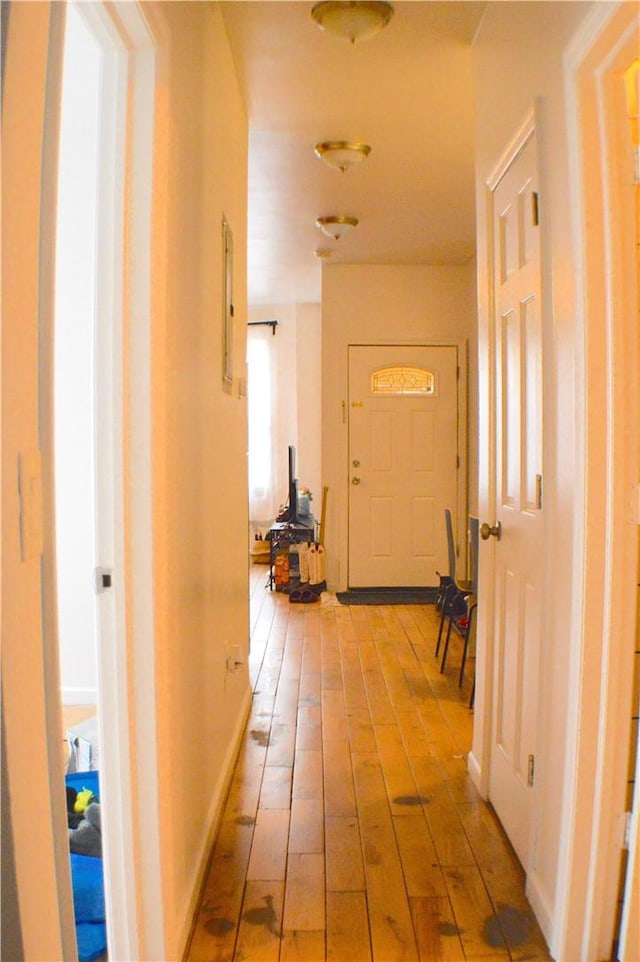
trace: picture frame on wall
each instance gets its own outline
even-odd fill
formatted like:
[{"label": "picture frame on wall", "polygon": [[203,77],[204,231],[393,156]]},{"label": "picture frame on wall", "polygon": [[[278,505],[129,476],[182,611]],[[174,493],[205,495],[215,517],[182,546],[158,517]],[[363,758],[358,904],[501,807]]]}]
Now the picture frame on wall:
[{"label": "picture frame on wall", "polygon": [[233,269],[233,232],[227,220],[223,215],[222,224],[222,248],[223,254],[222,277],[223,301],[223,318],[222,331],[223,338],[222,351],[222,375],[223,387],[230,392],[233,384],[234,366],[233,348],[234,338]]}]

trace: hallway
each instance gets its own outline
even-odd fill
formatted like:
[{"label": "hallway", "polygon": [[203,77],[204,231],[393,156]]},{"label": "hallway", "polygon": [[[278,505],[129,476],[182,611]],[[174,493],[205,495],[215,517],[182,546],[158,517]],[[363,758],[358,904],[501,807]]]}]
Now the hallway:
[{"label": "hallway", "polygon": [[255,565],[251,571],[251,674],[254,691],[253,706],[194,928],[187,962],[340,962],[549,960],[546,945],[525,898],[523,874],[489,808],[480,799],[467,774],[465,759],[471,744],[473,717],[467,706],[471,679],[458,689],[459,648],[453,647],[446,676],[441,675],[434,654],[438,619],[433,606],[345,607],[336,604],[290,605],[286,596],[264,590],[265,569]]}]

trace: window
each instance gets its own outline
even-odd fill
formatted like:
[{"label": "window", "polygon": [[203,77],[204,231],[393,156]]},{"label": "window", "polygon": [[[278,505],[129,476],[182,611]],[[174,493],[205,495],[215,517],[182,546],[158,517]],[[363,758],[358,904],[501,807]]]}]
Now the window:
[{"label": "window", "polygon": [[434,372],[414,367],[388,367],[371,373],[371,393],[378,395],[388,395],[399,396],[403,395],[434,396],[436,392],[436,376]]}]

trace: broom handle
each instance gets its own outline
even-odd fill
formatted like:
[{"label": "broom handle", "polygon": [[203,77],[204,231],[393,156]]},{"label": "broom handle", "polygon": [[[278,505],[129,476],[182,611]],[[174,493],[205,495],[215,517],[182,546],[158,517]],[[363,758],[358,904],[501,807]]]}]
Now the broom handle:
[{"label": "broom handle", "polygon": [[328,486],[323,486],[322,498],[321,511],[318,541],[320,545],[324,545],[324,534],[326,510],[326,506],[328,490]]}]

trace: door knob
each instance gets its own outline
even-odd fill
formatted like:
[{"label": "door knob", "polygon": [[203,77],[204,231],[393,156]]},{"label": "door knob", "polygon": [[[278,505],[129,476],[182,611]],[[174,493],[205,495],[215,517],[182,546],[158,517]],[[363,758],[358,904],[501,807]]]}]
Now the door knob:
[{"label": "door knob", "polygon": [[357,486],[358,485],[362,482],[361,481],[360,477],[356,476],[355,475],[352,479],[352,484]]},{"label": "door knob", "polygon": [[499,520],[495,525],[491,526],[485,522],[480,526],[480,535],[483,540],[487,541],[490,537],[494,537],[499,541],[501,537],[501,524]]},{"label": "door knob", "polygon": [[358,467],[360,466],[360,462],[358,459],[354,459],[352,463],[354,467]]}]

